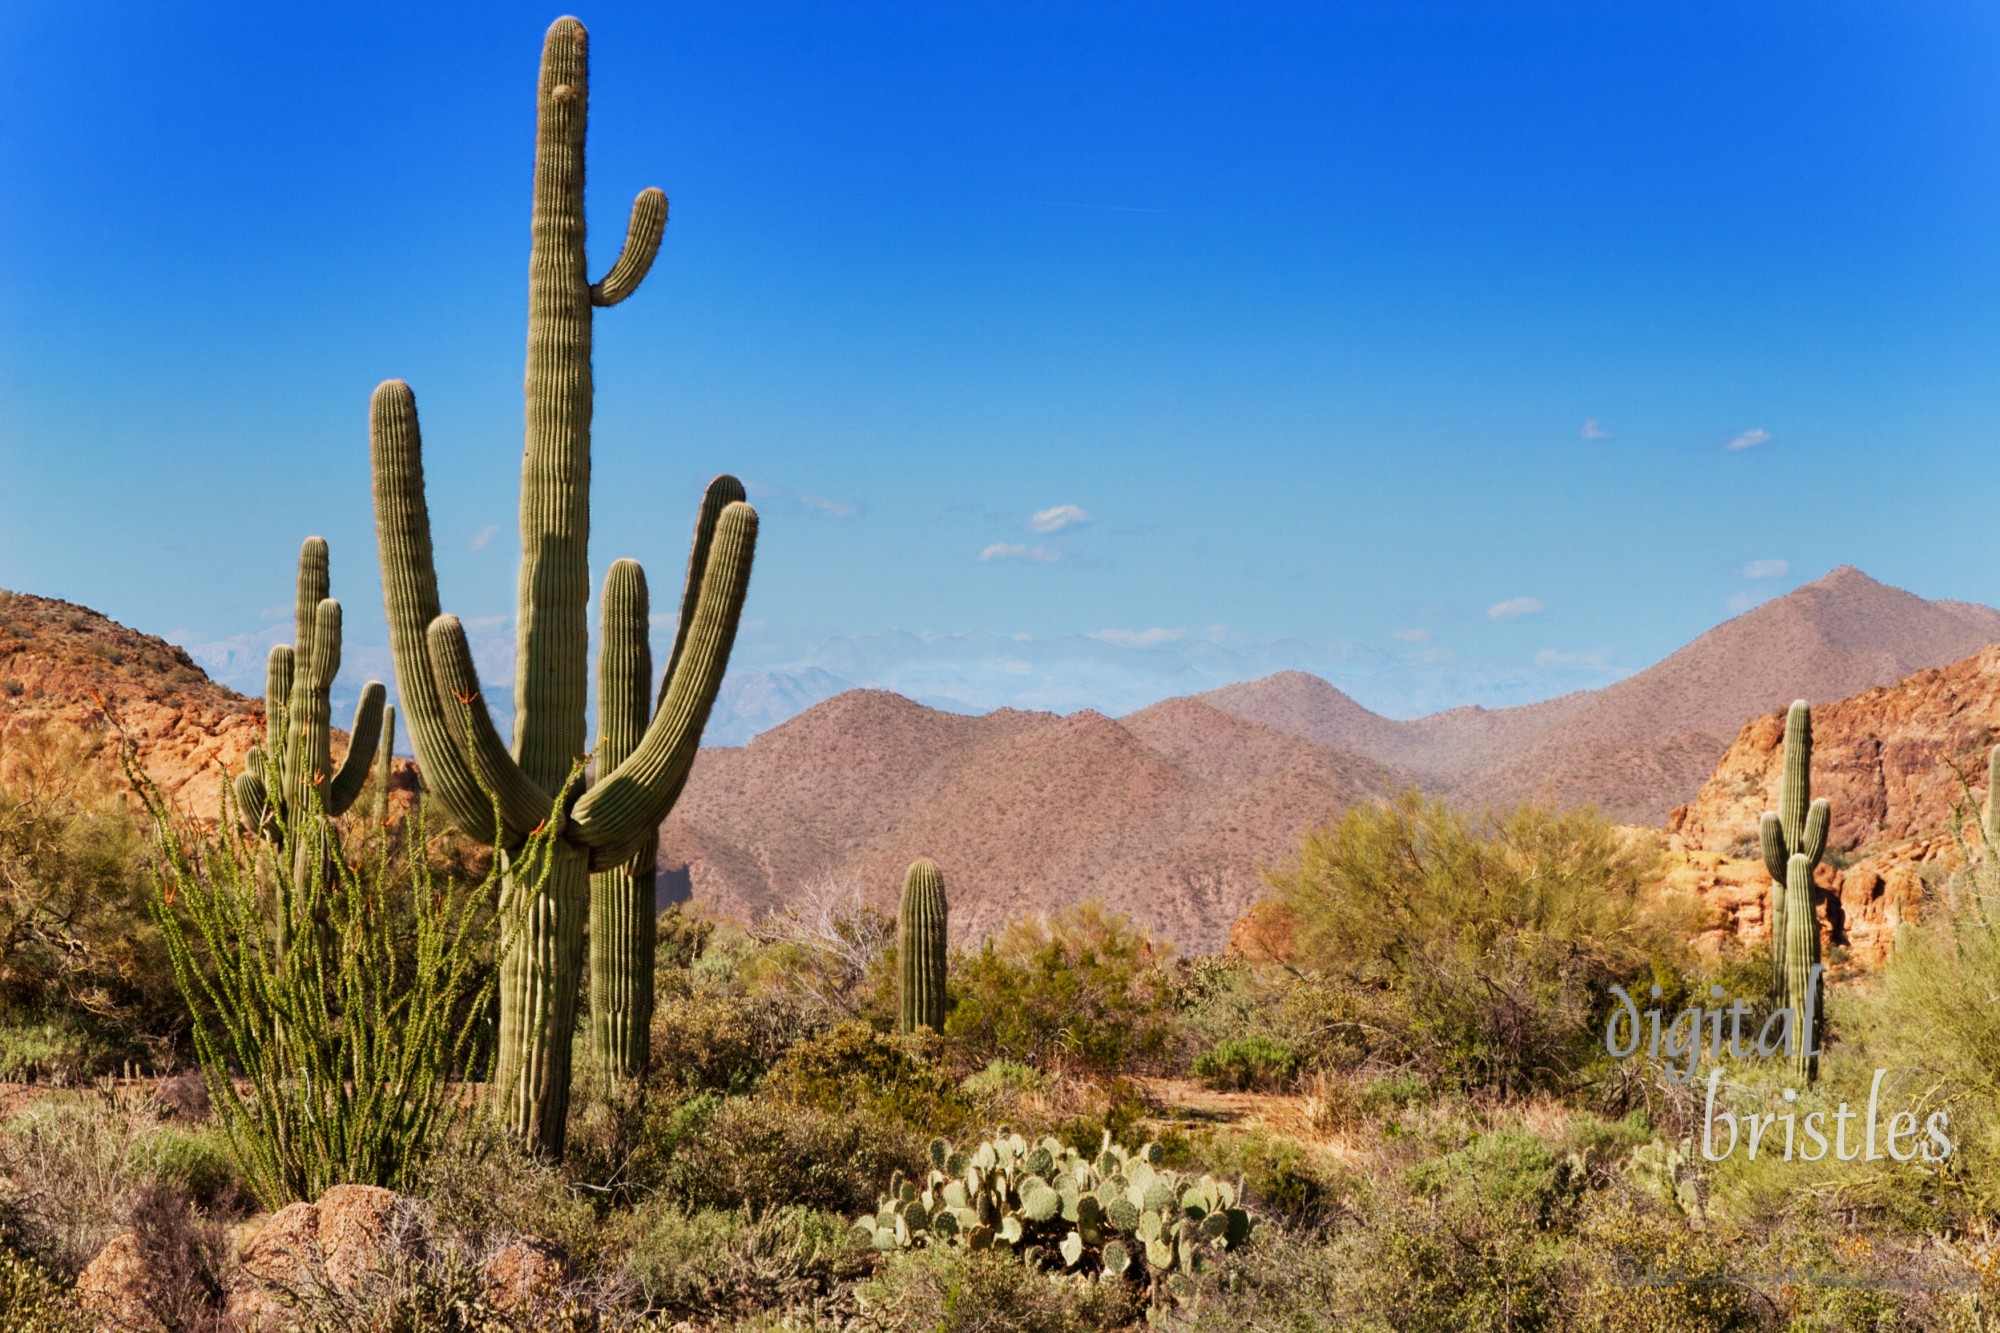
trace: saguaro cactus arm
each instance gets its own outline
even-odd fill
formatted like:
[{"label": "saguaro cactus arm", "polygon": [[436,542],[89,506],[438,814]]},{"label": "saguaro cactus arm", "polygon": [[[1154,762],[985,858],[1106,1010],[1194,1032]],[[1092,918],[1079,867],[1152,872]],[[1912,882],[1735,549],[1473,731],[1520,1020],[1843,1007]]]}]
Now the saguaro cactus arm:
[{"label": "saguaro cactus arm", "polygon": [[390,379],[376,388],[371,401],[370,426],[372,480],[386,609],[399,698],[428,791],[460,828],[470,833],[492,828],[492,806],[469,760],[454,741],[450,714],[437,684],[426,639],[427,629],[440,613],[421,453],[421,440],[414,394],[405,382]]},{"label": "saguaro cactus arm", "polygon": [[352,720],[348,748],[330,784],[329,809],[339,813],[349,809],[367,782],[376,752],[385,732],[386,687],[380,682],[371,680],[363,688]]},{"label": "saguaro cactus arm", "polygon": [[621,846],[659,824],[693,761],[702,730],[724,674],[747,590],[757,527],[757,515],[747,504],[731,503],[722,511],[683,654],[667,684],[667,697],[655,713],[637,749],[578,802],[572,816],[576,837],[593,848]]},{"label": "saguaro cactus arm", "polygon": [[649,271],[658,251],[668,214],[668,200],[658,188],[648,187],[635,198],[623,248],[611,270],[589,289],[593,306],[604,307],[614,306],[635,292]]},{"label": "saguaro cactus arm", "polygon": [[438,616],[429,627],[426,640],[438,691],[449,698],[456,711],[447,714],[458,724],[451,729],[459,750],[467,755],[488,789],[498,798],[509,842],[522,840],[550,816],[552,799],[527,779],[512,758],[493,723],[479,684],[460,618],[447,614]]}]

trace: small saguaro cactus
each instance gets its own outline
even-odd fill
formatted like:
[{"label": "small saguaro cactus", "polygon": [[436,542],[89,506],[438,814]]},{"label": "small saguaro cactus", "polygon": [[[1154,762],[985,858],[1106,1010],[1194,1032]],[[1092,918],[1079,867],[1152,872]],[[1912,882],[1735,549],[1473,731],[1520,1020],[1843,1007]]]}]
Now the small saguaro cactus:
[{"label": "small saguaro cactus", "polygon": [[589,497],[593,310],[629,297],[651,268],[668,208],[662,192],[647,188],[636,199],[622,251],[604,279],[589,282],[584,243],[584,143],[588,100],[587,33],[574,18],[561,18],[547,31],[540,68],[534,176],[513,741],[503,742],[488,711],[460,620],[440,613],[414,395],[401,380],[379,385],[370,408],[373,485],[385,595],[399,696],[428,792],[462,830],[515,848],[553,819],[556,837],[549,873],[526,901],[505,892],[495,1089],[514,1134],[550,1157],[563,1151],[592,873],[610,876],[595,889],[602,918],[589,931],[593,1001],[612,1022],[595,1026],[600,1059],[618,1033],[622,1068],[640,1068],[652,987],[651,908],[641,861],[686,778],[724,672],[748,586],[758,520],[733,476],[712,481],[699,510],[676,637],[654,707],[646,709],[649,666],[633,649],[644,640],[644,582],[635,563],[620,561],[607,578],[604,676],[616,694],[599,699],[605,721],[593,782],[571,802],[573,772],[591,749],[586,733]]},{"label": "small saguaro cactus", "polygon": [[933,861],[920,858],[908,868],[900,902],[898,944],[900,1030],[907,1033],[922,1027],[942,1034],[946,1010],[947,920],[948,907],[941,873]]},{"label": "small saguaro cactus", "polygon": [[1811,726],[1807,701],[1798,699],[1788,709],[1783,750],[1783,773],[1779,812],[1765,812],[1760,823],[1760,840],[1765,863],[1773,882],[1771,904],[1774,1005],[1792,1010],[1793,1059],[1802,1077],[1816,1077],[1817,1062],[1808,1055],[1815,1045],[1822,998],[1817,989],[1820,946],[1812,893],[1812,872],[1826,849],[1831,811],[1826,798],[1810,798]]},{"label": "small saguaro cactus", "polygon": [[318,806],[331,817],[345,814],[366,784],[382,732],[386,692],[381,682],[370,681],[364,686],[355,711],[347,751],[337,772],[331,762],[330,689],[339,668],[342,649],[342,614],[339,602],[330,597],[329,550],[323,537],[307,537],[300,550],[296,595],[295,645],[275,645],[268,658],[265,713],[266,743],[247,752],[244,771],[235,778],[235,793],[246,821],[279,842],[311,806],[309,793],[317,792]]}]

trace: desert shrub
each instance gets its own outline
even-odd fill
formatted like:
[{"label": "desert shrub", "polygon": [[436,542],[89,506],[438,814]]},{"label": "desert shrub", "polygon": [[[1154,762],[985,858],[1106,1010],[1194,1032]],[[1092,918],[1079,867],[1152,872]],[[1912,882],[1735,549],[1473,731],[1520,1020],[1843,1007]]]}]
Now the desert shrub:
[{"label": "desert shrub", "polygon": [[1580,1262],[1572,1324],[1583,1333],[1744,1333],[1762,1328],[1756,1292],[1733,1276],[1738,1261],[1725,1237],[1695,1229],[1677,1212],[1635,1198],[1619,1190],[1593,1196],[1579,1225]]},{"label": "desert shrub", "polygon": [[924,1136],[902,1124],[884,1120],[864,1110],[830,1111],[761,1096],[706,1100],[692,1106],[680,1129],[680,1145],[647,1160],[646,1177],[660,1198],[688,1211],[746,1208],[759,1217],[773,1208],[796,1206],[849,1215],[873,1207],[879,1184],[897,1170],[915,1172],[924,1159]]},{"label": "desert shrub", "polygon": [[768,982],[805,997],[839,1017],[867,1019],[889,1027],[896,1018],[893,959],[897,926],[892,916],[866,902],[862,881],[857,877],[826,874],[806,884],[758,926],[755,937],[767,946]]},{"label": "desert shrub", "polygon": [[983,1098],[1038,1093],[1047,1087],[1048,1081],[1038,1070],[1021,1062],[995,1058],[980,1071],[967,1077],[961,1084],[961,1090],[975,1097]]},{"label": "desert shrub", "polygon": [[662,978],[667,982],[658,998],[651,1033],[652,1066],[649,1081],[655,1085],[686,1092],[704,1090],[733,1094],[748,1092],[787,1048],[823,1027],[823,1018],[783,992],[737,993],[703,986],[698,988],[678,979]]},{"label": "desert shrub", "polygon": [[[284,814],[279,842],[245,832],[233,818],[226,784],[222,816],[213,834],[174,816],[127,748],[125,766],[151,820],[158,857],[153,910],[193,1020],[194,1043],[216,1115],[254,1192],[269,1207],[318,1198],[333,1183],[356,1182],[400,1189],[464,1104],[450,1080],[474,1073],[479,1021],[498,980],[479,948],[498,896],[503,859],[496,855],[476,883],[439,868],[430,852],[421,802],[408,815],[402,854],[384,837],[350,863],[337,823],[318,808]],[[529,902],[550,865],[554,822],[507,858],[519,902]]]},{"label": "desert shrub", "polygon": [[474,1254],[523,1236],[535,1236],[553,1244],[575,1264],[584,1268],[598,1261],[606,1241],[591,1201],[583,1198],[561,1169],[530,1153],[484,1118],[463,1120],[451,1129],[424,1162],[411,1185],[424,1204],[427,1231]]},{"label": "desert shrub", "polygon": [[1128,1072],[1160,1064],[1173,1046],[1177,1030],[1165,950],[1123,915],[1088,901],[1048,916],[1014,918],[976,954],[961,957],[954,969],[946,1035],[968,1065],[977,1066],[995,1058],[1102,1073]]},{"label": "desert shrub", "polygon": [[112,1236],[125,1228],[135,1199],[142,1190],[164,1184],[221,1211],[230,1211],[243,1188],[214,1130],[157,1123],[147,1100],[96,1092],[45,1096],[0,1127],[0,1241],[35,1258],[61,1277],[74,1277]]},{"label": "desert shrub", "polygon": [[94,740],[82,732],[50,723],[0,728],[0,1077],[78,1079],[117,1068],[126,1061],[169,1065],[177,1036],[187,1029],[167,956],[149,922],[144,839],[119,790],[93,752]]},{"label": "desert shrub", "polygon": [[860,1286],[858,1327],[871,1333],[1086,1333],[1128,1326],[1138,1313],[1133,1293],[1126,1286],[1038,1272],[1003,1254],[940,1247],[907,1251],[893,1255],[877,1276]]},{"label": "desert shrub", "polygon": [[825,1302],[840,1283],[863,1276],[871,1267],[871,1252],[859,1246],[842,1216],[789,1206],[774,1207],[760,1217],[743,1210],[708,1210],[692,1214],[656,1204],[638,1209],[625,1225],[631,1240],[626,1269],[646,1310],[671,1318],[735,1316]]},{"label": "desert shrub", "polygon": [[1447,1210],[1459,1214],[1477,1213],[1507,1220],[1518,1226],[1544,1230],[1564,1225],[1572,1218],[1586,1187],[1584,1164],[1578,1155],[1559,1156],[1540,1140],[1517,1130],[1501,1129],[1476,1135],[1464,1147],[1414,1166],[1409,1173],[1413,1192],[1420,1197],[1438,1199]]},{"label": "desert shrub", "polygon": [[1229,1038],[1199,1056],[1193,1062],[1192,1071],[1196,1078],[1212,1089],[1229,1091],[1278,1090],[1290,1083],[1300,1067],[1298,1053],[1287,1043],[1260,1035]]},{"label": "desert shrub", "polygon": [[1455,1333],[1468,1329],[1509,1329],[1530,1333],[1559,1327],[1564,1295],[1573,1281],[1562,1238],[1521,1224],[1518,1217],[1486,1211],[1475,1198],[1420,1198],[1384,1191],[1375,1201],[1365,1226],[1343,1233],[1334,1245],[1336,1262],[1346,1270],[1333,1306],[1325,1312],[1330,1326],[1415,1333]]},{"label": "desert shrub", "polygon": [[849,1021],[791,1046],[771,1069],[762,1086],[762,1094],[828,1112],[863,1108],[883,1120],[901,1123],[927,1135],[962,1133],[973,1117],[973,1106],[951,1074],[933,1058],[941,1044],[933,1034],[890,1035],[878,1032],[861,1022]]},{"label": "desert shrub", "polygon": [[125,1224],[135,1237],[145,1271],[155,1276],[139,1296],[147,1312],[171,1333],[219,1328],[225,1292],[226,1267],[230,1259],[230,1242],[224,1226],[196,1211],[186,1191],[173,1184],[151,1182],[137,1188],[128,1206]]},{"label": "desert shrub", "polygon": [[1565,1084],[1594,1057],[1610,986],[1649,971],[1654,958],[1684,952],[1683,909],[1645,896],[1657,857],[1590,810],[1555,812],[1531,805],[1478,823],[1445,802],[1410,793],[1388,806],[1358,805],[1306,836],[1295,860],[1267,877],[1292,925],[1296,968],[1347,989],[1358,1002],[1353,1034],[1375,1033],[1363,1051],[1463,1087],[1511,1092]]},{"label": "desert shrub", "polygon": [[92,1322],[79,1308],[71,1295],[65,1291],[35,1261],[0,1247],[0,1329],[8,1333],[84,1333],[92,1327]]}]

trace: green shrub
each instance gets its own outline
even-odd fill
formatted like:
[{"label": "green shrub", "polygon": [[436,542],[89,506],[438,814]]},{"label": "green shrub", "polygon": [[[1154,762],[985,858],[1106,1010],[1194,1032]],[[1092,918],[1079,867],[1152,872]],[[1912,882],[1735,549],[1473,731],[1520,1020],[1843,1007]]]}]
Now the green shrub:
[{"label": "green shrub", "polygon": [[1209,1088],[1223,1091],[1279,1090],[1291,1082],[1301,1064],[1297,1052],[1287,1043],[1259,1035],[1229,1038],[1198,1056],[1192,1066],[1193,1075]]},{"label": "green shrub", "polygon": [[1443,1156],[1417,1164],[1409,1171],[1412,1191],[1420,1197],[1440,1199],[1448,1210],[1461,1214],[1482,1214],[1543,1231],[1562,1226],[1572,1217],[1585,1189],[1585,1167],[1579,1155],[1559,1156],[1538,1139],[1519,1131],[1502,1129],[1478,1134],[1465,1146]]},{"label": "green shrub", "polygon": [[796,1206],[849,1215],[872,1206],[881,1181],[897,1171],[915,1172],[924,1160],[924,1139],[906,1126],[863,1110],[834,1112],[760,1096],[711,1101],[681,1124],[682,1145],[649,1160],[645,1173],[660,1197],[686,1211],[748,1209],[758,1217],[775,1208]]},{"label": "green shrub", "polygon": [[707,1090],[730,1095],[748,1092],[791,1044],[810,1034],[819,1025],[788,997],[767,994],[747,995],[708,990],[672,989],[664,978],[651,1029],[652,1064],[649,1083],[684,1092]]},{"label": "green shrub", "polygon": [[46,1272],[31,1260],[4,1248],[0,1248],[0,1329],[8,1333],[85,1333],[94,1326],[69,1294],[61,1289]]},{"label": "green shrub", "polygon": [[1138,1313],[1130,1288],[1033,1270],[1006,1255],[933,1247],[893,1254],[876,1277],[861,1285],[856,1293],[862,1312],[861,1327],[873,1333],[1092,1333],[1129,1326]]},{"label": "green shrub", "polygon": [[859,1246],[842,1216],[782,1205],[758,1217],[745,1210],[709,1210],[691,1214],[655,1204],[638,1210],[627,1224],[631,1238],[626,1268],[648,1310],[673,1318],[743,1315],[825,1301],[840,1283],[862,1276],[872,1267],[869,1251]]},{"label": "green shrub", "polygon": [[792,1045],[772,1067],[761,1088],[763,1094],[827,1112],[861,1108],[886,1121],[901,1122],[927,1135],[965,1132],[973,1117],[973,1106],[951,1074],[934,1059],[941,1043],[930,1033],[882,1034],[861,1022],[847,1022]]},{"label": "green shrub", "polygon": [[1066,908],[1052,917],[1015,918],[977,953],[959,959],[953,970],[951,1009],[945,1035],[969,1065],[982,1065],[995,1058],[1096,1073],[1127,1073],[1161,1065],[1179,1035],[1165,950],[1123,915],[1089,902]]},{"label": "green shrub", "polygon": [[1478,823],[1449,804],[1412,792],[1387,807],[1359,804],[1306,836],[1294,861],[1267,878],[1292,926],[1295,966],[1346,992],[1354,1017],[1341,1029],[1365,1057],[1405,1064],[1453,1085],[1513,1092],[1566,1085],[1597,1056],[1610,986],[1649,972],[1654,959],[1685,954],[1686,907],[1644,892],[1656,877],[1657,854],[1646,844],[1629,841],[1593,810],[1554,812],[1533,805]]},{"label": "green shrub", "polygon": [[1328,1226],[1341,1216],[1358,1190],[1354,1176],[1328,1156],[1290,1138],[1255,1129],[1241,1132],[1214,1131],[1197,1136],[1189,1145],[1189,1160],[1213,1174],[1241,1181],[1243,1200],[1260,1214],[1274,1217],[1295,1231],[1307,1234]]}]

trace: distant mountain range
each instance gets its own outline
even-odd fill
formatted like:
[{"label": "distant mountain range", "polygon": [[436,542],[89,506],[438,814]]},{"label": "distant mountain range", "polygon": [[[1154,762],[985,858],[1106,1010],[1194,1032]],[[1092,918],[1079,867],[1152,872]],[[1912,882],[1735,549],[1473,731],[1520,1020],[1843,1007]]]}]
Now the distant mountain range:
[{"label": "distant mountain range", "polygon": [[[824,876],[849,878],[886,906],[909,859],[937,858],[951,887],[954,935],[970,940],[1014,914],[1100,897],[1186,948],[1215,949],[1259,890],[1258,866],[1289,856],[1303,831],[1345,806],[1415,784],[1476,807],[1533,799],[1594,802],[1620,820],[1659,825],[1671,815],[1699,843],[1730,844],[1773,773],[1771,713],[1800,695],[1821,705],[1863,696],[1823,712],[1827,782],[1842,793],[1835,833],[1852,844],[1931,822],[1954,786],[1939,759],[1970,760],[1997,733],[1995,655],[1973,656],[2000,637],[2000,610],[1916,597],[1845,567],[1711,630],[1661,662],[1608,686],[1514,708],[1459,708],[1404,722],[1376,715],[1322,678],[1296,669],[1160,702],[1120,717],[1007,709],[966,716],[881,690],[840,691],[743,745],[706,747],[662,835],[663,890],[717,912],[757,918]],[[236,767],[259,731],[250,701],[213,683],[183,651],[65,602],[0,592],[0,723],[39,715],[101,730],[94,694],[111,703],[164,784],[198,814],[211,810],[220,772]],[[822,667],[816,676],[732,682],[738,718],[776,718],[842,678]]]},{"label": "distant mountain range", "polygon": [[1610,686],[1511,709],[1460,708],[1407,722],[1377,716],[1319,677],[1293,670],[1151,706],[1117,721],[1089,710],[1064,716],[1004,709],[978,717],[954,716],[879,690],[842,693],[741,747],[704,749],[681,801],[663,829],[661,864],[668,882],[713,910],[753,918],[780,905],[816,876],[851,876],[886,904],[904,864],[920,854],[939,860],[953,889],[954,933],[972,939],[1010,914],[1098,896],[1189,948],[1219,948],[1233,920],[1259,891],[1257,866],[1289,855],[1303,831],[1346,804],[1414,784],[1474,806],[1504,806],[1526,799],[1594,803],[1619,820],[1656,825],[1693,798],[1747,719],[1800,697],[1824,703],[1965,657],[2000,637],[2000,611],[1961,602],[1927,601],[1845,567],[1711,630],[1661,662]]}]

